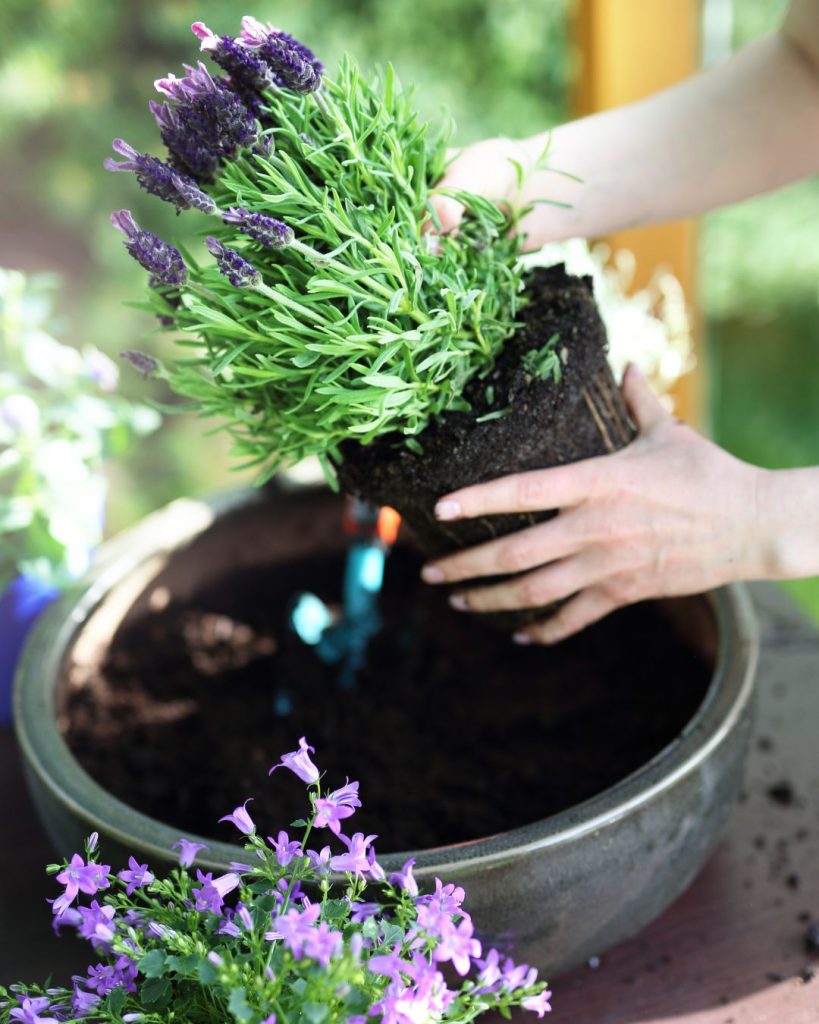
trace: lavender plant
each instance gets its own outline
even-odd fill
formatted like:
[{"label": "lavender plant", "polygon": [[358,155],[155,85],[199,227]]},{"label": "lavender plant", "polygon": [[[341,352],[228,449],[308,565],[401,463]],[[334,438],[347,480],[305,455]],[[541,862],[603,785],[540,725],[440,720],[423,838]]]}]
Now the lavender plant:
[{"label": "lavender plant", "polygon": [[105,161],[109,170],[133,172],[142,188],[183,210],[196,210],[212,219],[203,255],[176,248],[139,226],[127,210],[111,217],[129,251],[149,273],[149,306],[165,326],[184,332],[189,355],[157,370],[177,392],[189,398],[202,415],[222,418],[246,464],[258,467],[263,477],[310,454],[318,456],[330,477],[344,440],[367,441],[397,430],[411,447],[431,417],[445,410],[468,408],[462,394],[468,379],[487,372],[514,327],[523,285],[518,240],[509,233],[520,213],[459,190],[447,190],[465,205],[467,214],[457,237],[434,235],[435,215],[428,200],[447,163],[445,134],[420,123],[391,68],[369,79],[347,58],[330,77],[310,50],[284,32],[245,16],[239,36],[217,35],[200,22],[191,26],[204,51],[223,73],[214,74],[201,62],[155,83],[164,101],[149,104],[169,154],[166,162],[115,139],[114,150],[125,159]]},{"label": "lavender plant", "polygon": [[18,572],[58,587],[85,568],[91,551],[101,538],[105,480],[101,465],[105,455],[120,453],[133,437],[144,435],[159,426],[158,412],[117,395],[118,368],[104,353],[89,345],[80,350],[59,342],[49,332],[51,288],[16,271],[0,270],[0,592]]},{"label": "lavender plant", "polygon": [[433,893],[420,894],[411,860],[388,878],[376,859],[372,835],[341,832],[360,805],[358,781],[326,792],[305,738],[270,769],[287,768],[308,786],[310,816],[292,825],[303,830],[301,839],[292,839],[286,830],[263,838],[245,803],[220,820],[232,823],[244,838],[245,859],[220,876],[192,867],[205,845],[183,838],[178,841],[179,865],[162,878],[132,856],[126,869],[116,872],[101,862],[96,834],[68,862],[48,867],[63,890],[52,903],[56,927],[70,926],[91,943],[98,960],[68,988],[16,984],[0,990],[0,1022],[30,1024],[88,1021],[113,1024],[181,1020],[197,1024],[297,1024],[376,1024],[425,1024],[472,1021],[486,1010],[521,1007],[543,1017],[550,1008],[550,993],[534,969],[482,948],[463,904],[464,889],[437,879]]}]

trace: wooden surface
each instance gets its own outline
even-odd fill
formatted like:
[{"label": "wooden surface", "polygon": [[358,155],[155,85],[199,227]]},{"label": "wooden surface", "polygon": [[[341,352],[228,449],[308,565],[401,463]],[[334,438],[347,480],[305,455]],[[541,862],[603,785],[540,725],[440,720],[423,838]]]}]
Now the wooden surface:
[{"label": "wooden surface", "polygon": [[[585,967],[553,982],[555,1008],[550,1020],[571,1024],[812,1024],[819,1021],[819,978],[810,978],[819,961],[804,952],[803,937],[809,922],[819,920],[819,633],[801,619],[777,589],[767,586],[754,589],[765,638],[759,676],[759,712],[743,800],[736,810],[725,839],[699,878],[680,900],[642,934],[605,955],[597,968]],[[56,888],[40,869],[52,856],[26,796],[13,740],[7,733],[0,736],[0,768],[3,780],[0,809],[0,984],[19,979],[42,980],[49,972],[57,982],[84,968],[86,944],[51,936],[49,910],[44,901]],[[528,1013],[515,1019],[534,1021]]]},{"label": "wooden surface", "polygon": [[[631,103],[668,87],[696,72],[700,65],[701,0],[576,0],[574,7],[574,38],[578,63],[573,99],[573,113],[579,117]],[[694,327],[694,347],[699,363],[674,389],[675,410],[680,417],[701,429],[705,427],[706,392],[705,363],[701,349],[701,332],[696,307],[696,227],[692,219],[618,232],[605,239],[613,250],[628,249],[636,256],[635,288],[643,287],[659,267],[670,269],[682,284]]]}]

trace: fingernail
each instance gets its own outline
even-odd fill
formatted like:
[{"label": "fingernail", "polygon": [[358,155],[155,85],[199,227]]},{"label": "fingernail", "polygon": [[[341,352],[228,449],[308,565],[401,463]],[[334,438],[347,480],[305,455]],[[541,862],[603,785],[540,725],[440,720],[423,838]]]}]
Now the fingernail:
[{"label": "fingernail", "polygon": [[428,566],[424,566],[421,572],[421,576],[424,581],[432,584],[444,582],[445,576],[444,571],[435,566],[429,565]]},{"label": "fingernail", "polygon": [[461,515],[462,510],[459,502],[451,499],[445,499],[436,504],[434,510],[435,517],[440,520],[449,520],[457,518]]},{"label": "fingernail", "polygon": [[449,597],[449,604],[455,609],[459,611],[469,611],[469,602],[465,595],[459,594],[454,594]]},{"label": "fingernail", "polygon": [[521,645],[530,645],[532,642],[532,638],[527,634],[522,632],[518,632],[514,634],[512,638],[514,643]]}]

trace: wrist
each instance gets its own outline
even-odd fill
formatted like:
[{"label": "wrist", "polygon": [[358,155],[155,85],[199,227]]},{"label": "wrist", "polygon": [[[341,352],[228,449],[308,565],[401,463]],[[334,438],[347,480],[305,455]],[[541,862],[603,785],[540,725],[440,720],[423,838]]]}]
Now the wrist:
[{"label": "wrist", "polygon": [[759,553],[757,578],[778,579],[797,579],[819,574],[819,467],[788,470],[773,470],[756,469],[756,523],[757,549]]}]

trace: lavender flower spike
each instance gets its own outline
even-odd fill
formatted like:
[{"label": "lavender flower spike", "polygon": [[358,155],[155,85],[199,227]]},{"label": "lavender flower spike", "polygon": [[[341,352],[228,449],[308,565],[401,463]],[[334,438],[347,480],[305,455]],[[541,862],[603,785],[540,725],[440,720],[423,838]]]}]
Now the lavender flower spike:
[{"label": "lavender flower spike", "polygon": [[257,93],[276,85],[272,71],[264,62],[257,57],[250,48],[230,36],[221,37],[212,32],[203,22],[196,22],[191,25],[192,32],[201,40],[200,50],[209,53],[215,63],[224,69],[230,77],[231,85],[245,98],[248,93]]},{"label": "lavender flower spike", "polygon": [[253,213],[243,207],[231,207],[222,216],[223,222],[237,226],[244,233],[267,248],[276,249],[284,248],[292,243],[294,239],[294,232],[286,223],[270,216],[259,213]]},{"label": "lavender flower spike", "polygon": [[206,245],[210,252],[216,257],[218,269],[230,282],[234,287],[243,288],[253,287],[260,283],[261,276],[251,263],[245,259],[237,251],[226,246],[213,237],[206,237]]},{"label": "lavender flower spike", "polygon": [[129,210],[121,210],[111,214],[111,224],[126,236],[126,249],[152,276],[152,283],[174,286],[182,285],[187,281],[188,271],[180,252],[174,247],[160,239],[157,235],[139,228]]},{"label": "lavender flower spike", "polygon": [[244,16],[241,22],[242,27],[239,42],[249,49],[254,49],[272,71],[276,85],[304,93],[316,91],[320,86],[323,66],[310,49],[288,34],[269,24],[265,24],[250,16]]},{"label": "lavender flower spike", "polygon": [[203,203],[210,202],[212,210],[216,204],[200,190],[193,179],[179,174],[169,165],[150,155],[140,153],[122,139],[115,139],[112,144],[113,150],[127,159],[120,161],[108,157],[104,161],[105,169],[112,172],[125,171],[134,173],[139,185],[149,193],[173,204],[180,210],[192,207],[203,209]]},{"label": "lavender flower spike", "polygon": [[118,354],[128,362],[147,379],[149,377],[159,369],[160,365],[159,361],[149,354],[133,350],[124,350]]}]

